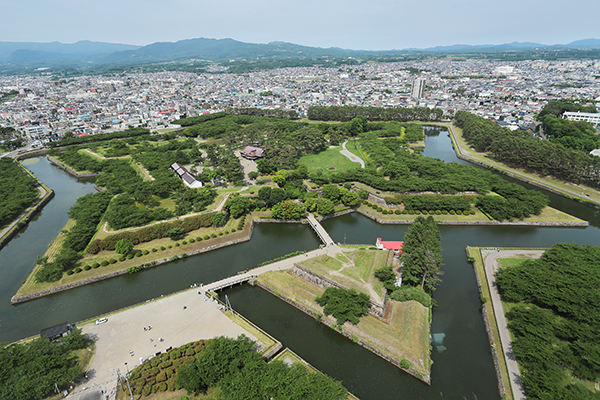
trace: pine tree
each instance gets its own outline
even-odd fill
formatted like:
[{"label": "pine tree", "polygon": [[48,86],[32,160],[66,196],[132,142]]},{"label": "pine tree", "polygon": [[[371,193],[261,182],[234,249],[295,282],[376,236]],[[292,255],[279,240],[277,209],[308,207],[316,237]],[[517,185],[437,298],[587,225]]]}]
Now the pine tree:
[{"label": "pine tree", "polygon": [[432,216],[426,218],[419,216],[410,226],[404,237],[403,253],[401,259],[403,264],[402,271],[402,278],[404,282],[414,286],[420,285],[423,290],[430,293],[434,290],[436,285],[441,281],[440,277],[441,273],[440,268],[442,264],[440,234],[437,225]]}]

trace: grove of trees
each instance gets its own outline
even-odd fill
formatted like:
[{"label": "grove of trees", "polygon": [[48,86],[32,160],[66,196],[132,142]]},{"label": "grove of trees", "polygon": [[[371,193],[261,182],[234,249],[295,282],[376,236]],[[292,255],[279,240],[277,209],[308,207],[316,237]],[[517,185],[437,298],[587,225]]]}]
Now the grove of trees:
[{"label": "grove of trees", "polygon": [[586,152],[571,149],[553,141],[536,139],[527,133],[513,132],[496,124],[491,121],[464,111],[458,111],[455,116],[455,124],[462,129],[465,140],[479,152],[488,152],[496,159],[511,166],[521,168],[544,175],[552,175],[560,179],[577,184],[584,183],[594,187],[600,187],[600,157],[591,156]]},{"label": "grove of trees", "polygon": [[343,325],[347,320],[354,324],[358,324],[360,317],[366,315],[370,306],[370,296],[364,293],[351,289],[347,290],[333,287],[328,287],[321,296],[317,297],[315,300],[320,306],[325,307],[323,311],[325,315],[331,315],[336,318],[338,325]]},{"label": "grove of trees", "polygon": [[187,362],[177,370],[175,384],[179,387],[186,389],[189,394],[199,395],[206,392],[209,387],[219,387],[221,391],[220,398],[232,400],[237,399],[280,399],[299,400],[310,399],[339,400],[347,398],[347,391],[340,383],[325,375],[307,370],[303,365],[295,364],[289,367],[281,361],[272,361],[268,363],[256,351],[255,344],[249,339],[243,335],[235,339],[220,337],[212,339],[204,349],[197,353],[195,359]]},{"label": "grove of trees", "polygon": [[396,107],[392,108],[372,107],[350,106],[310,106],[307,113],[309,120],[332,121],[336,121],[347,122],[360,115],[364,116],[370,121],[398,121],[402,122],[413,121],[440,121],[443,115],[443,111],[439,109],[433,109],[417,107],[413,108],[404,108]]},{"label": "grove of trees", "polygon": [[499,269],[496,282],[503,301],[513,303],[507,315],[509,328],[513,337],[513,349],[519,363],[527,399],[600,399],[600,393],[590,390],[584,382],[594,385],[600,375],[600,295],[598,289],[600,285],[600,246],[557,243],[537,260],[527,260],[521,264]]},{"label": "grove of trees", "polygon": [[78,381],[83,375],[82,367],[77,363],[77,359],[72,352],[88,346],[88,342],[78,328],[57,342],[51,342],[44,338],[39,338],[28,342],[9,344],[3,342],[0,346],[0,398],[15,400],[35,400],[44,398],[52,394],[55,388],[55,384],[62,389],[67,388],[68,384]]},{"label": "grove of trees", "polygon": [[36,200],[40,194],[39,190],[36,187],[37,181],[28,174],[17,164],[11,159],[3,157],[0,161],[0,193],[3,193],[0,197],[0,227],[1,227],[11,222],[22,212]]},{"label": "grove of trees", "polygon": [[442,262],[440,238],[439,230],[435,221],[432,216],[424,217],[418,216],[408,229],[404,236],[403,251],[400,259],[402,263],[401,273],[402,277],[402,284],[416,287],[421,289],[428,293],[432,293],[437,285],[441,282],[440,276],[442,273],[440,269]]}]

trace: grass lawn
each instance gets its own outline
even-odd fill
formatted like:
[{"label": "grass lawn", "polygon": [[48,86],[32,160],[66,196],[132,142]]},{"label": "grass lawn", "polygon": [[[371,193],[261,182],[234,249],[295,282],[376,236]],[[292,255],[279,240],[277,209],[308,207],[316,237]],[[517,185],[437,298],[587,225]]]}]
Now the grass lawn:
[{"label": "grass lawn", "polygon": [[66,224],[55,238],[48,247],[47,251],[44,254],[44,256],[48,256],[48,261],[51,262],[53,261],[54,257],[60,250],[64,241],[66,238],[66,234],[71,228],[75,226],[76,222],[74,219],[69,219]]},{"label": "grass lawn", "polygon": [[[353,162],[349,159],[341,154],[342,146],[335,146],[319,153],[306,155],[301,158],[298,162],[307,166],[309,173],[313,173],[319,170],[323,171],[325,173],[336,171],[343,171],[354,168],[360,168],[360,164]],[[331,170],[330,168],[335,168],[335,170]]]},{"label": "grass lawn", "polygon": [[530,260],[532,258],[526,257],[515,257],[513,258],[502,258],[498,259],[498,261],[501,267],[504,268],[510,267],[514,266],[519,265],[526,260]]},{"label": "grass lawn", "polygon": [[383,284],[378,279],[374,277],[374,271],[387,265],[388,252],[377,250],[356,250],[341,256],[346,260],[336,259],[325,255],[319,256],[299,263],[299,265],[326,277],[350,289],[355,289],[358,291],[369,294],[376,302],[382,303]]},{"label": "grass lawn", "polygon": [[[424,374],[429,374],[429,309],[414,301],[400,303],[390,300],[387,305],[393,307],[389,324],[369,315],[361,318],[358,326],[347,322],[343,325],[343,329],[374,346],[383,352],[399,360],[406,358],[416,370]],[[287,272],[274,271],[259,275],[258,280],[272,288],[277,292],[304,306],[318,314],[323,314],[323,308],[316,303],[314,299],[322,294],[324,290],[307,282]],[[335,323],[335,319],[331,316],[323,316],[323,318]]]},{"label": "grass lawn", "polygon": [[130,164],[131,166],[141,178],[145,181],[153,181],[154,179],[149,173],[141,164],[142,163],[131,162]]}]

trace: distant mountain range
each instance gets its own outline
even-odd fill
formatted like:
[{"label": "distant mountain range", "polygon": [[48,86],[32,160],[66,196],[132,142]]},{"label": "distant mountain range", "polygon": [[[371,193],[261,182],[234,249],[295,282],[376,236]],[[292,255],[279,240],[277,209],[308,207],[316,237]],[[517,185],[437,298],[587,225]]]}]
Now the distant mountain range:
[{"label": "distant mountain range", "polygon": [[517,42],[498,45],[465,45],[441,46],[423,49],[411,49],[380,51],[368,51],[311,47],[282,42],[273,42],[266,44],[245,43],[231,39],[214,39],[198,38],[171,42],[159,42],[144,46],[83,41],[72,44],[63,44],[58,42],[40,43],[0,42],[0,64],[24,67],[47,67],[68,66],[77,67],[114,64],[129,65],[188,60],[192,59],[216,61],[270,59],[299,59],[361,57],[387,57],[409,53],[489,53],[558,50],[600,49],[600,39],[579,40],[565,45],[545,45],[537,43]]}]

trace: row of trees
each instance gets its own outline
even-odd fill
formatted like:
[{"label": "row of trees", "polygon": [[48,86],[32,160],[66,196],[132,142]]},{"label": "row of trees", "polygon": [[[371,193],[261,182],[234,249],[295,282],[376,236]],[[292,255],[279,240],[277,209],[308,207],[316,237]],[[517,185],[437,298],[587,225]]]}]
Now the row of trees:
[{"label": "row of trees", "polygon": [[455,116],[455,124],[463,130],[463,137],[479,152],[488,152],[499,161],[515,167],[522,168],[544,175],[551,175],[572,183],[585,183],[595,187],[600,187],[600,158],[592,156],[584,152],[566,148],[560,144],[545,140],[536,139],[525,133],[513,132],[481,117],[462,111],[458,111]]},{"label": "row of trees", "polygon": [[360,115],[365,117],[368,121],[398,121],[402,122],[413,121],[440,121],[444,112],[440,109],[433,109],[417,107],[413,108],[405,108],[397,107],[391,108],[373,107],[351,106],[310,106],[306,114],[310,120],[335,121],[347,122]]},{"label": "row of trees", "polygon": [[56,385],[63,390],[69,384],[79,380],[83,375],[82,367],[77,363],[77,358],[73,356],[73,351],[87,347],[88,342],[78,328],[57,342],[50,342],[44,338],[39,338],[23,343],[16,343],[8,345],[4,342],[0,347],[0,395],[1,399],[22,400],[42,399],[52,394]]},{"label": "row of trees", "polygon": [[175,221],[162,223],[148,226],[140,229],[118,233],[107,237],[103,239],[96,239],[91,242],[87,248],[87,253],[95,254],[102,250],[114,250],[117,243],[123,239],[127,240],[136,245],[143,242],[147,242],[161,238],[170,237],[169,233],[172,229],[181,228],[183,233],[187,233],[205,227],[211,227],[214,223],[215,213],[203,214]]},{"label": "row of trees", "polygon": [[122,131],[79,137],[75,137],[71,135],[63,137],[63,138],[49,143],[45,146],[53,148],[72,145],[97,142],[108,141],[117,138],[128,138],[138,136],[149,135],[150,131],[145,128],[133,128]]},{"label": "row of trees", "polygon": [[[600,273],[598,267],[600,263],[600,248],[595,246],[557,243],[539,259],[526,261],[518,265],[500,269],[496,281],[503,301],[517,304],[512,306],[507,316],[513,338],[513,349],[519,362],[527,397],[533,399],[599,399],[600,393],[589,389],[600,375],[600,339],[598,335],[600,328]],[[590,382],[587,386],[572,379],[572,376]]]},{"label": "row of trees", "polygon": [[11,159],[3,157],[0,161],[0,193],[3,193],[0,197],[0,227],[9,223],[14,219],[37,199],[40,193],[36,187],[37,181],[28,174],[16,163]]},{"label": "row of trees", "polygon": [[75,225],[66,233],[66,237],[58,253],[57,253],[50,262],[47,257],[38,258],[36,263],[40,264],[40,268],[36,271],[35,278],[37,282],[53,282],[61,279],[65,271],[73,268],[80,259],[82,253],[95,233],[98,225],[104,214],[108,206],[112,196],[106,192],[99,192],[86,195],[79,198],[69,211],[69,218],[75,219]]},{"label": "row of trees", "polygon": [[220,387],[222,399],[283,399],[298,400],[309,399],[339,400],[347,398],[347,392],[342,384],[323,374],[310,372],[303,365],[295,364],[289,367],[281,361],[265,362],[255,348],[255,344],[243,335],[235,339],[221,337],[212,339],[205,349],[196,355],[196,360],[188,362],[178,369],[175,383],[196,396],[206,392],[209,387]]}]

